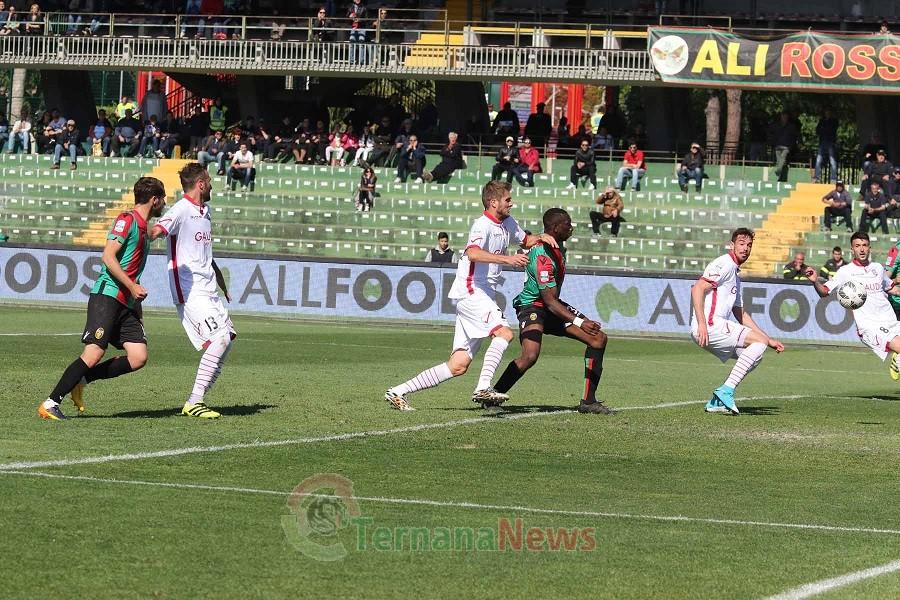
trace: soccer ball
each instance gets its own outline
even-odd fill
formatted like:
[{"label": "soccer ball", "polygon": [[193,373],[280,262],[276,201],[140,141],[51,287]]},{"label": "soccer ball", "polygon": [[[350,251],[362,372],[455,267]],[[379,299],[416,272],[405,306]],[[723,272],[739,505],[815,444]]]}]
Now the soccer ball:
[{"label": "soccer ball", "polygon": [[840,304],[845,308],[851,310],[855,310],[861,307],[866,302],[867,294],[863,285],[856,281],[851,280],[841,285],[837,290],[837,297]]}]

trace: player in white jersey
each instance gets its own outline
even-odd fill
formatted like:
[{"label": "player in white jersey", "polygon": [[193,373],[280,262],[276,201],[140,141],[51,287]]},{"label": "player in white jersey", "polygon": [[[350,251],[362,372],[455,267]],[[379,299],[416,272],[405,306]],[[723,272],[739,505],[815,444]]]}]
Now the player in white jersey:
[{"label": "player in white jersey", "polygon": [[206,406],[204,398],[218,377],[236,334],[228,313],[219,296],[217,286],[222,290],[226,300],[230,302],[224,279],[212,256],[211,218],[208,204],[211,196],[211,181],[207,170],[198,163],[189,163],[179,173],[184,196],[158,220],[151,233],[151,238],[168,237],[167,256],[169,283],[173,300],[187,335],[197,350],[203,352],[192,392],[182,409],[184,415],[209,419],[219,418],[220,414]]},{"label": "player in white jersey", "polygon": [[866,292],[866,302],[853,312],[859,338],[867,346],[883,361],[887,358],[889,352],[893,353],[889,366],[889,372],[893,380],[900,380],[900,365],[898,365],[898,352],[900,352],[900,324],[897,320],[887,294],[900,296],[900,290],[886,274],[883,265],[870,262],[870,242],[868,234],[864,232],[856,232],[851,237],[851,249],[854,261],[841,267],[832,279],[822,282],[814,269],[809,269],[806,273],[820,297],[825,297],[845,283],[852,280],[864,285]]},{"label": "player in white jersey", "polygon": [[747,228],[738,228],[732,233],[731,240],[732,250],[727,254],[719,257],[708,264],[702,275],[692,287],[691,296],[692,313],[691,320],[691,336],[696,343],[724,362],[732,358],[738,358],[724,384],[715,389],[705,408],[705,412],[739,414],[734,398],[734,389],[761,361],[767,346],[783,353],[784,346],[767,335],[742,308],[741,287],[739,268],[750,256],[755,232]]},{"label": "player in white jersey", "polygon": [[557,241],[547,234],[527,235],[510,215],[512,204],[510,183],[493,181],[484,186],[482,194],[484,213],[472,225],[467,245],[458,263],[456,277],[448,295],[450,299],[455,300],[457,313],[453,346],[449,360],[424,371],[409,381],[391,388],[385,394],[385,398],[393,408],[404,411],[413,410],[406,399],[408,394],[434,387],[451,378],[465,374],[483,340],[488,337],[493,338],[484,356],[483,365],[472,400],[486,407],[497,407],[509,397],[491,388],[491,380],[513,335],[509,325],[495,299],[496,287],[504,265],[523,267],[529,260],[526,254],[507,255],[508,247],[512,241],[528,249],[539,241],[558,248]]}]

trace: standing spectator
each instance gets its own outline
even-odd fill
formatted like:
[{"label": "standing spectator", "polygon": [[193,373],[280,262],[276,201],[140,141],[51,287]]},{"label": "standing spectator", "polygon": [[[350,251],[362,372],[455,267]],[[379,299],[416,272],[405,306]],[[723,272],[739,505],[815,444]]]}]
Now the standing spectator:
[{"label": "standing spectator", "polygon": [[852,200],[850,194],[846,190],[843,181],[839,180],[835,182],[835,189],[823,196],[822,201],[825,205],[823,220],[825,230],[830,232],[834,221],[839,217],[843,218],[848,232],[852,232]]},{"label": "standing spectator", "polygon": [[611,222],[611,234],[614,238],[618,236],[622,219],[621,215],[624,205],[621,197],[614,187],[608,186],[603,193],[596,198],[596,204],[600,207],[600,211],[590,211],[589,215],[591,220],[592,229],[595,234],[600,235],[600,225],[605,222]]},{"label": "standing spectator", "polygon": [[519,150],[512,136],[508,136],[505,141],[505,145],[499,149],[496,158],[496,163],[492,169],[491,180],[499,180],[505,172],[507,182],[511,182],[515,172],[515,168],[519,161]]},{"label": "standing spectator", "polygon": [[566,116],[561,116],[557,125],[557,147],[561,147],[566,148],[570,146],[571,140],[569,125],[568,120]]},{"label": "standing spectator", "polygon": [[639,150],[636,142],[631,141],[627,150],[624,155],[623,160],[622,167],[618,170],[616,178],[616,189],[622,192],[625,179],[630,178],[633,191],[640,191],[640,180],[646,172],[646,166],[643,152]]},{"label": "standing spectator", "polygon": [[167,115],[166,121],[161,126],[161,132],[159,146],[156,154],[157,158],[172,158],[174,148],[178,145],[181,136],[180,132],[181,128],[178,121],[172,112]]},{"label": "standing spectator", "polygon": [[104,156],[109,155],[111,139],[113,132],[113,127],[107,116],[105,109],[99,109],[97,115],[97,119],[90,131],[91,153],[94,156]]},{"label": "standing spectator", "polygon": [[24,33],[27,35],[41,35],[43,31],[44,17],[37,3],[33,3],[30,7],[30,11],[24,21]]},{"label": "standing spectator", "polygon": [[313,22],[312,29],[312,41],[321,42],[329,42],[333,41],[332,25],[330,20],[324,7],[320,7],[318,10],[317,15]]},{"label": "standing spectator", "polygon": [[747,122],[747,140],[748,144],[747,155],[748,160],[756,162],[760,162],[765,160],[767,139],[768,135],[767,131],[768,127],[765,116],[758,111],[754,111],[749,116]]},{"label": "standing spectator", "polygon": [[124,157],[133,156],[139,146],[142,133],[142,128],[139,122],[132,116],[134,111],[130,108],[126,108],[124,117],[117,122],[111,145],[111,156],[118,155]]},{"label": "standing spectator", "polygon": [[805,264],[805,252],[796,252],[793,261],[785,265],[783,272],[783,279],[788,280],[807,280],[806,271],[811,268]]},{"label": "standing spectator", "polygon": [[155,79],[151,85],[151,89],[145,93],[140,105],[140,109],[141,119],[146,122],[154,115],[157,117],[157,122],[161,122],[165,120],[168,113],[168,109],[166,96],[163,90],[162,81]]},{"label": "standing spectator", "polygon": [[159,149],[159,139],[161,135],[157,117],[154,113],[145,123],[138,153],[139,157],[146,158],[147,147],[149,146],[154,156]]},{"label": "standing spectator", "polygon": [[388,22],[388,12],[386,8],[382,7],[378,9],[377,18],[373,21],[372,26],[374,32],[372,41],[380,43],[393,43],[392,41],[395,37],[387,29],[391,26]]},{"label": "standing spectator", "polygon": [[698,143],[695,142],[691,144],[690,150],[683,158],[681,162],[678,174],[679,186],[682,192],[687,192],[688,185],[688,181],[693,179],[695,183],[695,191],[700,192],[702,188],[702,182],[704,175],[704,156]]},{"label": "standing spectator", "polygon": [[832,251],[832,257],[826,261],[824,265],[820,270],[820,278],[826,279],[832,279],[835,275],[838,269],[847,264],[844,260],[842,254],[842,250],[839,246],[835,246]]},{"label": "standing spectator", "polygon": [[888,234],[887,216],[887,212],[889,208],[889,202],[884,193],[878,181],[872,181],[869,186],[869,189],[864,196],[864,207],[860,219],[858,231],[868,233],[873,224],[876,219],[880,221],[882,233]]},{"label": "standing spectator", "polygon": [[213,104],[209,108],[209,126],[211,131],[224,131],[226,127],[228,107],[223,105],[223,101],[221,97],[216,97]]},{"label": "standing spectator", "polygon": [[252,192],[253,181],[255,173],[253,153],[249,151],[246,142],[241,142],[238,151],[234,153],[231,158],[230,169],[231,189],[234,190],[237,181],[241,181],[241,191],[244,192],[250,187]]},{"label": "standing spectator", "polygon": [[594,150],[591,148],[589,140],[581,140],[579,147],[576,151],[573,163],[570,169],[570,183],[566,189],[576,189],[578,185],[578,181],[580,177],[587,177],[590,183],[588,189],[595,190],[597,186],[596,175],[596,159]]},{"label": "standing spectator", "polygon": [[510,102],[505,102],[501,111],[499,111],[492,124],[492,129],[495,135],[502,137],[509,136],[516,138],[518,137],[520,128],[518,115],[512,107]]},{"label": "standing spectator", "polygon": [[66,123],[65,129],[56,136],[54,154],[54,162],[53,169],[59,169],[60,165],[61,157],[64,152],[69,155],[71,162],[71,170],[77,170],[77,150],[80,143],[80,133],[76,126],[75,121],[70,119]]},{"label": "standing spectator", "polygon": [[829,108],[825,108],[824,115],[817,124],[816,131],[819,139],[819,143],[815,165],[815,183],[821,183],[822,179],[821,175],[822,165],[827,156],[830,168],[830,181],[835,182],[837,178],[837,141],[838,121],[833,115],[833,111]]},{"label": "standing spectator", "polygon": [[9,122],[5,115],[5,108],[0,108],[0,153],[6,147],[9,140],[10,134],[10,129]]},{"label": "standing spectator", "polygon": [[523,145],[519,150],[519,164],[514,167],[513,173],[517,181],[522,185],[526,187],[534,187],[534,174],[542,172],[542,168],[540,162],[540,155],[538,149],[533,146],[530,138],[526,137],[523,141]]},{"label": "standing spectator", "polygon": [[525,136],[529,137],[536,148],[543,149],[550,136],[552,129],[552,123],[550,115],[545,113],[545,103],[538,103],[536,107],[536,112],[531,114],[526,122],[525,131]]},{"label": "standing spectator", "polygon": [[590,133],[595,136],[599,131],[600,125],[605,113],[605,108],[602,104],[598,104],[593,106],[592,114],[589,121],[591,130]]},{"label": "standing spectator", "polygon": [[197,161],[204,167],[211,163],[217,163],[217,175],[221,176],[225,175],[225,142],[222,130],[216,130],[213,135],[209,136],[201,151],[198,152]]},{"label": "standing spectator", "polygon": [[6,21],[0,30],[0,36],[5,36],[19,33],[20,29],[19,17],[14,6],[10,5],[6,17]]},{"label": "standing spectator", "polygon": [[353,160],[353,164],[364,168],[368,164],[367,161],[375,145],[374,138],[369,125],[365,125],[359,138],[357,144],[357,150]]},{"label": "standing spectator", "polygon": [[137,106],[131,98],[127,95],[123,95],[120,102],[117,104],[115,115],[117,119],[122,119],[126,117],[126,110],[130,109],[133,113],[137,108]]},{"label": "standing spectator", "polygon": [[358,192],[358,199],[356,205],[358,211],[369,212],[373,206],[377,181],[377,177],[371,167],[366,167],[361,176]]},{"label": "standing spectator", "polygon": [[458,169],[465,168],[465,164],[462,155],[462,151],[458,142],[458,134],[451,131],[448,135],[448,144],[441,149],[440,154],[442,158],[441,162],[431,171],[423,171],[423,178],[426,182],[447,183],[453,172]]},{"label": "standing spectator", "polygon": [[598,150],[610,151],[615,149],[614,141],[612,136],[609,133],[605,125],[599,127],[597,134],[593,138],[593,147]]},{"label": "standing spectator", "polygon": [[495,107],[493,103],[488,103],[487,106],[488,122],[493,124],[498,114],[499,114]]},{"label": "standing spectator", "polygon": [[23,109],[18,120],[14,122],[9,140],[9,150],[14,155],[20,147],[24,153],[28,154],[31,148],[30,144],[32,124],[27,109]]},{"label": "standing spectator", "polygon": [[438,263],[444,263],[449,264],[458,262],[458,256],[456,252],[449,247],[449,235],[445,232],[440,232],[437,237],[437,246],[431,249],[426,253],[425,262]]},{"label": "standing spectator", "polygon": [[350,21],[350,26],[349,39],[350,45],[349,62],[353,64],[358,62],[361,63],[366,63],[366,50],[365,46],[367,31],[363,24],[366,17],[366,8],[361,2],[361,0],[352,0],[347,12],[347,17]]},{"label": "standing spectator", "polygon": [[190,152],[194,153],[199,152],[207,136],[208,126],[208,114],[202,111],[201,106],[195,106],[192,114],[188,119],[186,124],[189,137]]},{"label": "standing spectator", "polygon": [[795,122],[791,120],[790,114],[786,111],[782,111],[779,117],[779,121],[771,125],[769,131],[770,142],[774,146],[775,158],[775,164],[774,168],[779,182],[788,182],[789,161],[790,153],[798,145],[800,132]]},{"label": "standing spectator", "polygon": [[394,183],[406,183],[407,179],[411,173],[415,174],[415,183],[422,183],[423,170],[426,158],[426,154],[424,146],[419,146],[417,135],[410,135],[405,145],[400,154],[397,170],[397,177]]}]

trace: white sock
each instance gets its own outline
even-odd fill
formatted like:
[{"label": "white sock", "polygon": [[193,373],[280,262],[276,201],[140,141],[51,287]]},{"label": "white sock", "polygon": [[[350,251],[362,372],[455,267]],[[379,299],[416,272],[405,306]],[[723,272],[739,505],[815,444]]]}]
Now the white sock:
[{"label": "white sock", "polygon": [[211,341],[201,357],[193,389],[188,400],[188,404],[195,404],[203,401],[205,395],[212,387],[220,373],[225,360],[232,346],[231,341],[227,336],[220,336]]},{"label": "white sock", "polygon": [[485,389],[491,386],[491,382],[495,372],[509,343],[503,338],[496,336],[492,340],[484,356],[483,364],[476,389],[476,391]]},{"label": "white sock", "polygon": [[738,359],[724,385],[735,389],[742,381],[761,361],[767,345],[757,341],[742,349],[738,349]]},{"label": "white sock", "polygon": [[45,409],[49,409],[60,406],[59,405],[59,403],[49,398],[48,397],[42,404]]},{"label": "white sock", "polygon": [[390,389],[397,394],[407,394],[435,387],[441,383],[453,377],[453,376],[447,363],[442,363],[422,372],[415,377],[404,383]]}]

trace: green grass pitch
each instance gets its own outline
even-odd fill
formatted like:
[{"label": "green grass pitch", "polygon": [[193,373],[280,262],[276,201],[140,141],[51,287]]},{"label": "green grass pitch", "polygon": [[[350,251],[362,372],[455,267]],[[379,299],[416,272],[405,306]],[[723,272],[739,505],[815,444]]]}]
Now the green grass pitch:
[{"label": "green grass pitch", "polygon": [[[35,410],[78,351],[84,311],[0,307],[0,390],[3,412],[0,440],[0,549],[4,570],[1,595],[10,598],[281,598],[357,597],[390,598],[764,598],[790,588],[900,560],[900,436],[900,387],[872,354],[860,348],[789,347],[782,356],[771,352],[737,392],[742,417],[703,414],[702,405],[730,368],[685,341],[610,339],[600,393],[619,413],[611,417],[571,414],[582,388],[582,348],[570,340],[548,339],[538,365],[514,388],[507,417],[488,417],[469,401],[477,372],[411,397],[415,413],[393,412],[381,398],[385,389],[446,358],[452,336],[448,329],[321,324],[236,316],[239,337],[208,403],[225,417],[210,423],[179,416],[199,359],[172,313],[147,314],[150,360],[144,371],[86,388],[87,415],[61,423],[40,421]],[[888,598],[900,595],[900,571],[833,590],[828,598]],[[344,480],[352,482],[353,501],[316,496],[288,497],[296,487],[322,495],[339,494]],[[579,535],[573,550],[565,550],[566,535]],[[317,560],[332,551],[345,553],[341,560]],[[500,369],[520,349],[513,342]],[[523,529],[520,545],[513,528],[519,518]]]}]

